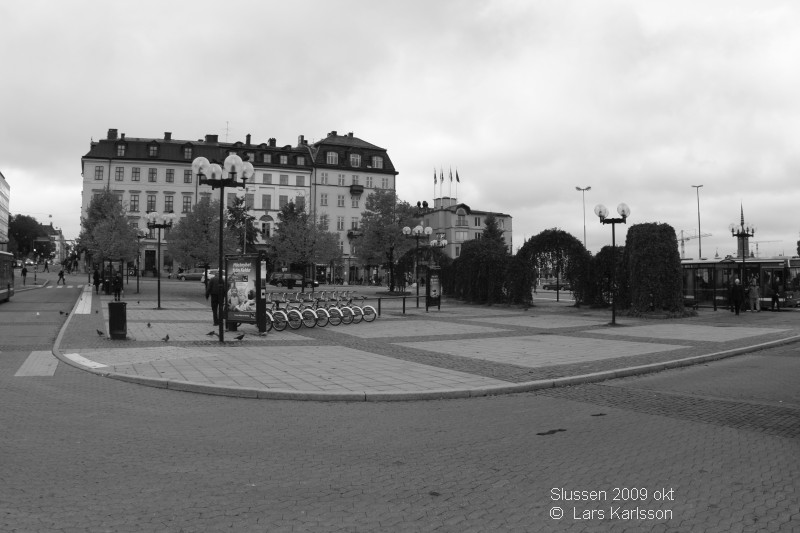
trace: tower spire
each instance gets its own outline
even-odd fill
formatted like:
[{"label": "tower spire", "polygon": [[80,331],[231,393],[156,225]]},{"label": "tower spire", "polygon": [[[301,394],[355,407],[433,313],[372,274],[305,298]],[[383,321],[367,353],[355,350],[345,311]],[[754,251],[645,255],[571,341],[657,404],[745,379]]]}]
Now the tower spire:
[{"label": "tower spire", "polygon": [[741,221],[741,226],[744,227],[744,223],[743,208],[742,204],[740,203]]}]

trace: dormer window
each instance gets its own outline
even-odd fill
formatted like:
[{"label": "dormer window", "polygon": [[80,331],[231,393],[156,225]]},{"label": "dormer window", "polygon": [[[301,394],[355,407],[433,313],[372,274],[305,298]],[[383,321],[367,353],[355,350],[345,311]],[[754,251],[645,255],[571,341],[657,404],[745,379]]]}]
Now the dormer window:
[{"label": "dormer window", "polygon": [[159,146],[156,144],[152,144],[148,146],[148,156],[151,157],[158,157],[159,151]]},{"label": "dormer window", "polygon": [[338,153],[336,152],[327,152],[326,157],[326,163],[330,165],[334,165],[338,164]]},{"label": "dormer window", "polygon": [[272,162],[272,158],[271,154],[267,153],[264,153],[263,156],[263,163],[270,163]]},{"label": "dormer window", "polygon": [[280,158],[280,164],[284,165],[288,164],[288,156],[286,155],[281,155]]},{"label": "dormer window", "polygon": [[374,168],[378,169],[382,169],[383,167],[383,158],[379,156],[372,156],[371,166]]},{"label": "dormer window", "polygon": [[298,156],[297,159],[297,165],[301,166],[305,165],[305,158],[302,156]]},{"label": "dormer window", "polygon": [[126,145],[124,144],[118,144],[116,147],[116,155],[119,157],[124,157],[125,155],[126,149]]},{"label": "dormer window", "polygon": [[350,154],[350,166],[353,167],[360,167],[361,165],[361,156],[358,154]]},{"label": "dormer window", "polygon": [[183,148],[183,159],[186,160],[191,160],[193,151],[191,146],[188,146]]}]

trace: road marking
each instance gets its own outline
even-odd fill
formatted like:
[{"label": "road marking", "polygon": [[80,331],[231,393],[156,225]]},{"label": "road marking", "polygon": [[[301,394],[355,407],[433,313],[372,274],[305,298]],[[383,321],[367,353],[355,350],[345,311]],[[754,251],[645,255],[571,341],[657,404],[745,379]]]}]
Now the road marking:
[{"label": "road marking", "polygon": [[14,377],[53,376],[59,361],[48,351],[33,351],[17,371]]},{"label": "road marking", "polygon": [[75,308],[74,313],[77,314],[91,314],[92,294],[91,286],[85,285],[83,291]]},{"label": "road marking", "polygon": [[79,354],[75,353],[71,353],[69,354],[64,354],[64,356],[77,363],[83,366],[91,368],[103,368],[107,366],[107,365],[90,360],[83,357]]}]

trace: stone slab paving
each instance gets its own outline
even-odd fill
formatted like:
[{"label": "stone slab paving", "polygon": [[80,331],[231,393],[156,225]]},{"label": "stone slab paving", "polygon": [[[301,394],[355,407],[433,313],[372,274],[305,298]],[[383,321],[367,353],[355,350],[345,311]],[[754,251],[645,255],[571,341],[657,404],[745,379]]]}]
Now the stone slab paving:
[{"label": "stone slab paving", "polygon": [[667,339],[714,342],[723,342],[785,332],[790,330],[779,328],[747,327],[728,327],[693,325],[677,323],[669,324],[655,324],[608,330],[596,330],[591,333],[606,334],[620,336],[660,339]]},{"label": "stone slab paving", "polygon": [[431,351],[529,367],[535,367],[574,363],[637,355],[681,349],[686,346],[668,344],[601,340],[588,338],[548,335],[544,336],[523,336],[500,339],[473,339],[398,343],[404,346]]},{"label": "stone slab paving", "polygon": [[474,320],[479,320],[483,323],[512,326],[526,327],[546,329],[555,329],[579,327],[598,326],[605,324],[605,320],[571,316],[528,316],[510,315],[503,317],[487,317]]}]

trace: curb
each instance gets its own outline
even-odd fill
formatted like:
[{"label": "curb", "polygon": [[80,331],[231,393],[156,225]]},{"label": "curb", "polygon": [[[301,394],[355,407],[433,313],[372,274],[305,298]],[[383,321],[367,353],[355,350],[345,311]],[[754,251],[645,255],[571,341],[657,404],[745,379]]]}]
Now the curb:
[{"label": "curb", "polygon": [[251,399],[310,401],[328,402],[335,401],[358,402],[417,401],[472,398],[529,392],[550,388],[571,386],[645,374],[704,363],[784,345],[800,342],[800,335],[793,336],[754,345],[669,361],[567,377],[469,389],[451,389],[410,392],[352,391],[335,392],[290,390],[286,389],[264,389],[234,386],[227,386],[120,374],[82,365],[65,356],[60,349],[61,341],[78,305],[78,298],[57,336],[52,351],[55,357],[69,366],[103,377],[134,384],[183,392]]}]

